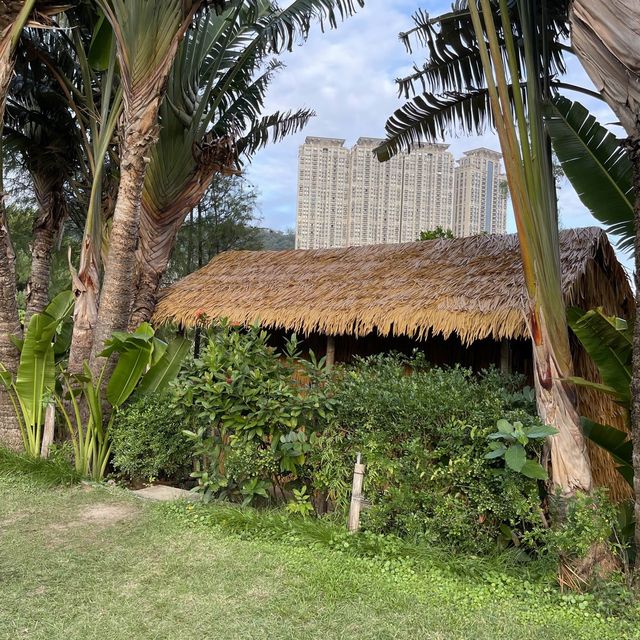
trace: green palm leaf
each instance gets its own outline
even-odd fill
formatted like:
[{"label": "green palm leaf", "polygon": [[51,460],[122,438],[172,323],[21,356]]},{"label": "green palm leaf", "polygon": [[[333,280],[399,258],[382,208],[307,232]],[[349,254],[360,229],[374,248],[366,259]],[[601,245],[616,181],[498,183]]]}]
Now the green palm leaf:
[{"label": "green palm leaf", "polygon": [[469,133],[475,132],[481,134],[490,118],[491,106],[488,92],[485,88],[466,92],[449,92],[443,96],[427,93],[415,97],[400,108],[388,119],[385,127],[387,135],[386,139],[375,151],[379,161],[386,161],[401,151],[408,151],[413,147],[420,144],[422,140],[434,141],[460,129]]},{"label": "green palm leaf", "polygon": [[545,106],[545,122],[552,139],[553,147],[565,173],[582,201],[595,218],[607,226],[607,231],[620,237],[619,247],[632,250],[635,237],[633,214],[634,193],[633,186],[633,170],[631,161],[616,137],[597,121],[580,102],[573,102],[563,97],[558,97]]}]

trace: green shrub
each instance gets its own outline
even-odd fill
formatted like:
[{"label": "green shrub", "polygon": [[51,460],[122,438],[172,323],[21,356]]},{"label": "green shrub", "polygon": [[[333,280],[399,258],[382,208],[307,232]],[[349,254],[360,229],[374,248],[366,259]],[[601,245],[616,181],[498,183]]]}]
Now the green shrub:
[{"label": "green shrub", "polygon": [[194,475],[205,498],[222,497],[247,503],[256,500],[269,500],[272,495],[281,499],[295,488],[299,488],[303,468],[319,432],[330,415],[333,404],[323,387],[327,376],[323,360],[317,362],[312,353],[308,361],[300,357],[295,334],[287,343],[283,354],[268,346],[268,334],[257,327],[245,329],[222,323],[209,329],[201,357],[195,360],[184,371],[174,388],[176,410],[190,430],[187,434],[192,443],[194,455],[201,468]]},{"label": "green shrub", "polygon": [[137,397],[119,411],[115,418],[112,430],[113,465],[115,470],[125,475],[132,481],[147,481],[154,479],[181,481],[188,477],[191,467],[191,447],[182,433],[183,427],[182,420],[176,413],[169,393]]},{"label": "green shrub", "polygon": [[[538,420],[523,409],[523,395],[516,393],[522,381],[493,371],[479,376],[464,368],[429,368],[421,358],[408,361],[398,356],[375,356],[340,371],[329,387],[335,403],[334,419],[319,437],[319,442],[309,462],[311,485],[334,496],[338,505],[346,505],[350,489],[349,481],[357,451],[361,452],[366,466],[364,492],[371,505],[362,515],[364,529],[377,532],[389,532],[416,539],[421,538],[475,552],[488,550],[502,537],[506,541],[520,540],[526,531],[530,543],[541,525],[537,482],[505,467],[503,460],[486,460],[488,438],[501,418],[536,425]],[[528,452],[535,457],[538,452],[534,449]]]},{"label": "green shrub", "polygon": [[562,518],[554,513],[554,520],[557,524],[547,532],[546,550],[559,556],[578,558],[584,558],[594,545],[605,544],[611,544],[612,537],[617,526],[617,512],[616,508],[609,499],[604,488],[594,490],[591,494],[578,493],[567,501],[559,496],[554,496],[551,501],[554,512],[561,508],[563,512]]}]

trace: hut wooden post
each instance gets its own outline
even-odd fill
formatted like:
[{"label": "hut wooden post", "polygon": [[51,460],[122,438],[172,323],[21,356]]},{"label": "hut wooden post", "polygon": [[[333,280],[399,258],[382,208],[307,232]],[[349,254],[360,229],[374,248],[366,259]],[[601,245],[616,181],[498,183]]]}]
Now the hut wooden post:
[{"label": "hut wooden post", "polygon": [[503,339],[500,344],[500,369],[502,373],[509,374],[512,372],[511,361],[511,351],[510,344],[508,339]]},{"label": "hut wooden post", "polygon": [[352,492],[348,522],[348,532],[355,532],[359,529],[360,523],[360,514],[362,503],[362,490],[365,467],[361,462],[361,454],[358,452],[356,462],[354,466],[354,471],[352,487]]},{"label": "hut wooden post", "polygon": [[326,357],[326,366],[328,369],[332,368],[335,362],[335,337],[331,335],[327,336]]}]

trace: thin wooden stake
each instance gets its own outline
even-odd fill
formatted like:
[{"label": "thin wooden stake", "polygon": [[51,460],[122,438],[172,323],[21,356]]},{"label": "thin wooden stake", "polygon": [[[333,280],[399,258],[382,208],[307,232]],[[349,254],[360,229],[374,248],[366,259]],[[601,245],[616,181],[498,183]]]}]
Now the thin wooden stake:
[{"label": "thin wooden stake", "polygon": [[358,452],[356,462],[354,466],[354,471],[352,487],[352,492],[348,522],[348,528],[349,532],[356,532],[360,526],[360,513],[363,499],[362,492],[363,481],[365,469],[365,465],[361,463],[361,454]]},{"label": "thin wooden stake", "polygon": [[45,420],[41,448],[41,458],[48,458],[49,454],[49,449],[54,439],[55,417],[55,405],[51,403],[47,405],[45,413]]}]

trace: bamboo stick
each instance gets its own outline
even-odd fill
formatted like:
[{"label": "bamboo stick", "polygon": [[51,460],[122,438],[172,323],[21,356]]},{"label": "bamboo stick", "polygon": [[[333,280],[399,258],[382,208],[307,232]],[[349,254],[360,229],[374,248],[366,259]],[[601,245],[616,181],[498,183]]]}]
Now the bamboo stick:
[{"label": "bamboo stick", "polygon": [[356,532],[360,526],[360,513],[363,499],[362,492],[363,481],[365,469],[365,465],[361,463],[361,454],[358,452],[356,462],[354,466],[354,470],[351,501],[348,522],[348,528],[349,532]]}]

